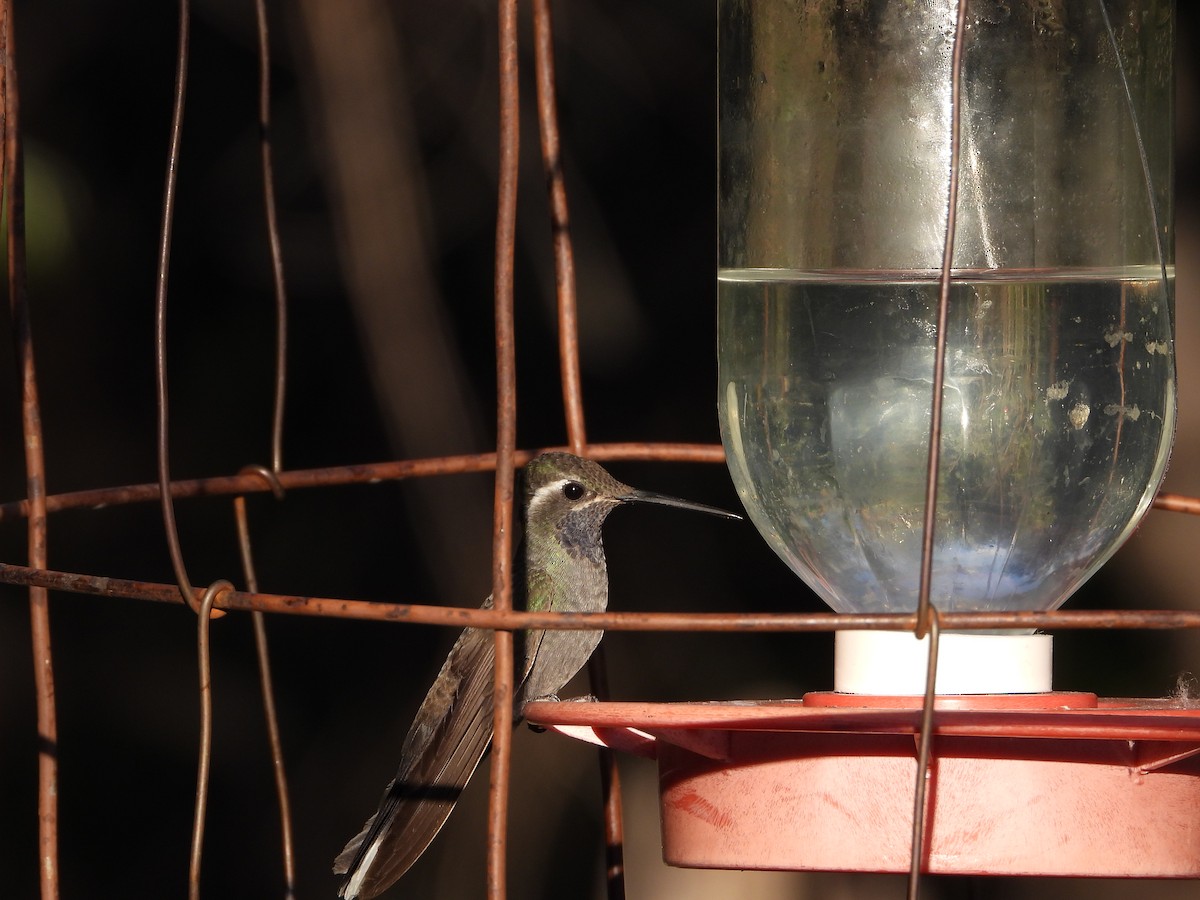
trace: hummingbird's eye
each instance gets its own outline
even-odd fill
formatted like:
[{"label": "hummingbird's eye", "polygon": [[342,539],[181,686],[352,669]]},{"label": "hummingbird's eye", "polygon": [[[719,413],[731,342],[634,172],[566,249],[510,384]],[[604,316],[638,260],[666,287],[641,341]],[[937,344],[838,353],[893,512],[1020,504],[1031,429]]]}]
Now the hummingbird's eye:
[{"label": "hummingbird's eye", "polygon": [[570,501],[577,501],[584,495],[585,491],[584,487],[579,482],[569,481],[563,485],[562,490],[563,496]]}]

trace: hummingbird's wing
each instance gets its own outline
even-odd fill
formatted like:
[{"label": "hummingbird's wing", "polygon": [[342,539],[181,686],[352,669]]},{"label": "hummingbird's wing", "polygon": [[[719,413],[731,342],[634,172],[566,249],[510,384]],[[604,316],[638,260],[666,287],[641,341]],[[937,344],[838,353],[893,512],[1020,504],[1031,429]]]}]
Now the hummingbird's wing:
[{"label": "hummingbird's wing", "polygon": [[[402,748],[400,770],[385,791],[378,810],[336,858],[333,871],[347,876],[338,894],[345,899],[374,897],[395,882],[417,859],[440,830],[489,745],[493,731],[494,636],[490,630],[466,629],[458,638],[420,708]],[[483,607],[491,607],[490,596]]]}]

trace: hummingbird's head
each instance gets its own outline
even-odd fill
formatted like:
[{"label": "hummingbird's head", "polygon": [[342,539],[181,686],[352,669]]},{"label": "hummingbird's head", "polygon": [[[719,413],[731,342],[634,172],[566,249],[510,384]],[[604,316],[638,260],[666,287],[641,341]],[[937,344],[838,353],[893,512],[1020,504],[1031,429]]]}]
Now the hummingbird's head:
[{"label": "hummingbird's head", "polygon": [[586,540],[586,534],[596,534],[608,513],[633,493],[633,489],[615,479],[597,463],[566,453],[552,452],[536,456],[525,468],[527,529],[531,534],[541,528],[549,527],[567,539],[573,534],[577,540]]},{"label": "hummingbird's head", "polygon": [[640,502],[678,507],[736,519],[741,516],[715,508],[656,493],[637,490],[617,480],[595,462],[562,452],[550,452],[535,457],[525,466],[527,534],[556,533],[564,547],[588,555],[594,546],[598,549],[600,527],[610,511],[623,503]]}]

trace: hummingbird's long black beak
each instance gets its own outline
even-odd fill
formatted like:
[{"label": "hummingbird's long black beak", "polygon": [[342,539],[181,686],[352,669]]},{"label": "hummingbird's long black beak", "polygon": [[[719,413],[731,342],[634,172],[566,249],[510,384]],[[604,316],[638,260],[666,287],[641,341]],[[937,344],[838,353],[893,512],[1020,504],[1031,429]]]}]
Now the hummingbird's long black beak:
[{"label": "hummingbird's long black beak", "polygon": [[677,498],[672,496],[640,490],[632,490],[619,498],[624,502],[638,502],[668,506],[682,509],[695,511],[730,519],[739,520],[743,519],[741,515],[718,508]]}]

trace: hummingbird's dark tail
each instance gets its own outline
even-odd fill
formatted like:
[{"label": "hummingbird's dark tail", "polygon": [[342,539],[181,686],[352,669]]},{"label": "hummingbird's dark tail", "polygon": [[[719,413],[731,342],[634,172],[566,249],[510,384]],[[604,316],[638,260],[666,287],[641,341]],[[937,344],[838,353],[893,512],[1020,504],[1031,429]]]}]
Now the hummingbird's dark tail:
[{"label": "hummingbird's dark tail", "polygon": [[[490,630],[466,629],[459,637],[420,708],[402,747],[400,769],[385,791],[378,810],[336,858],[333,871],[347,876],[338,893],[346,900],[372,898],[388,888],[417,860],[442,827],[489,745],[493,734],[494,636]],[[491,597],[483,605],[491,607]]]}]

